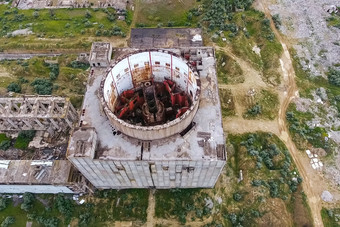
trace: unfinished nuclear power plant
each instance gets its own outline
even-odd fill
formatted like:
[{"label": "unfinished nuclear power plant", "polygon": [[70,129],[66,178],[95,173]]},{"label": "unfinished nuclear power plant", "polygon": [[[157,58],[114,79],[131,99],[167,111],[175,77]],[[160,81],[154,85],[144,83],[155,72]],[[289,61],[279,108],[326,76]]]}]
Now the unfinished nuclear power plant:
[{"label": "unfinished nuclear power plant", "polygon": [[[111,61],[112,48],[110,43],[94,43],[89,58],[92,67],[88,80],[86,91],[81,109],[78,113],[67,99],[58,97],[0,98],[1,119],[0,124],[0,131],[33,129],[44,131],[47,136],[69,128],[71,133],[68,143],[67,151],[51,154],[53,158],[37,160],[0,160],[0,188],[12,192],[18,192],[17,185],[26,185],[25,190],[34,192],[51,187],[54,191],[73,192],[92,188],[103,189],[144,188],[209,188],[214,186],[226,162],[225,141],[222,125],[222,120],[215,65],[214,49],[210,47],[203,47],[200,29],[169,29],[166,33],[156,29],[137,29],[131,33],[131,48],[113,49],[114,57]],[[182,33],[181,37],[169,34]]]}]

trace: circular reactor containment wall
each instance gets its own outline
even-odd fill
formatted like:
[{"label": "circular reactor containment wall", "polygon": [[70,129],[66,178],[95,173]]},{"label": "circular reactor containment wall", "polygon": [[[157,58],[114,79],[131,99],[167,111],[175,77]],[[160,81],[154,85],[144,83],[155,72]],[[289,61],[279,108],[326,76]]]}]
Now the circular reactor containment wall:
[{"label": "circular reactor containment wall", "polygon": [[116,61],[114,65],[110,68],[102,82],[100,94],[103,108],[113,126],[122,133],[135,138],[143,140],[153,140],[168,137],[181,132],[187,128],[191,123],[199,106],[200,86],[199,78],[197,73],[186,60],[170,52],[162,50],[151,50],[131,54]]}]

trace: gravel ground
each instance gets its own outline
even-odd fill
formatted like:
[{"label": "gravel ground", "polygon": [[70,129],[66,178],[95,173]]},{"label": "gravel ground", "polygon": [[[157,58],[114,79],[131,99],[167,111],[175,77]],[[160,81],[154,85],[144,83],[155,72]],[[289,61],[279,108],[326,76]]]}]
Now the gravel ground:
[{"label": "gravel ground", "polygon": [[280,29],[283,34],[296,40],[298,44],[294,45],[298,55],[301,59],[305,69],[309,69],[312,75],[325,75],[325,73],[328,69],[328,67],[340,62],[340,29],[333,27],[327,27],[327,23],[326,18],[331,16],[326,10],[327,6],[332,5],[340,5],[339,0],[276,0],[276,3],[270,5],[269,9],[272,15],[279,14],[283,23]]},{"label": "gravel ground", "polygon": [[[326,76],[328,68],[340,62],[340,29],[333,27],[328,27],[326,19],[331,16],[326,10],[328,6],[333,5],[340,6],[340,0],[272,0],[267,4],[272,15],[279,14],[282,21],[282,25],[279,30],[292,41],[294,49],[296,50],[304,69],[308,71],[313,76]],[[309,99],[305,98],[299,98],[295,99],[297,110],[303,112],[310,111],[316,116],[307,124],[311,127],[325,127],[331,137],[338,145],[334,152],[334,156],[333,160],[327,160],[324,170],[325,177],[329,179],[334,185],[340,186],[340,132],[338,129],[340,126],[340,120],[338,111],[334,107],[329,105],[328,98],[324,88],[319,88],[311,93],[313,98]]]}]

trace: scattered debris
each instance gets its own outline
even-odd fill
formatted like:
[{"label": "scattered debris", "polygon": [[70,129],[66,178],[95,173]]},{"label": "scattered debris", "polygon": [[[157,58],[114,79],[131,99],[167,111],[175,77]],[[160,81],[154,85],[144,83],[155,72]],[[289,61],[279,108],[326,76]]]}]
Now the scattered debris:
[{"label": "scattered debris", "polygon": [[328,191],[323,191],[321,195],[322,200],[326,202],[332,202],[333,200],[333,195]]}]

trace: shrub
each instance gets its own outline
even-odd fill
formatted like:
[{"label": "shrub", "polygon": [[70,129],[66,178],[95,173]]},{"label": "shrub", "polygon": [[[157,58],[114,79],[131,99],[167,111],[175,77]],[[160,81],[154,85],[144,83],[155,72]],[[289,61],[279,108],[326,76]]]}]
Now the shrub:
[{"label": "shrub", "polygon": [[243,198],[241,194],[237,192],[233,194],[233,198],[235,201],[239,201]]},{"label": "shrub", "polygon": [[272,18],[276,28],[277,28],[278,30],[281,25],[281,20],[279,14],[276,14],[272,16]]},{"label": "shrub", "polygon": [[[7,150],[11,145],[11,144],[9,140],[3,140],[5,141],[1,141],[0,144],[0,150]],[[1,207],[0,209],[1,211]]]},{"label": "shrub", "polygon": [[68,224],[71,220],[71,219],[73,211],[73,205],[71,200],[66,198],[61,194],[58,194],[58,195],[55,202],[55,206],[59,211],[59,212],[65,216],[65,220]]},{"label": "shrub", "polygon": [[90,63],[86,63],[77,61],[72,61],[69,65],[68,63],[68,67],[76,68],[85,70],[89,68],[90,65],[88,64]]},{"label": "shrub", "polygon": [[252,186],[256,186],[256,187],[261,185],[263,183],[261,182],[263,181],[254,179],[252,182]]},{"label": "shrub", "polygon": [[21,88],[20,84],[18,84],[14,82],[13,82],[9,84],[7,88],[8,91],[11,92],[19,93],[21,92]]},{"label": "shrub", "polygon": [[1,223],[1,227],[5,227],[9,226],[15,222],[15,218],[13,216],[10,216],[6,217],[4,221]]},{"label": "shrub", "polygon": [[26,131],[21,131],[18,136],[14,144],[14,147],[20,149],[27,149],[29,143],[34,137],[36,132],[33,130],[28,130]]},{"label": "shrub", "polygon": [[337,69],[330,68],[328,74],[328,80],[330,84],[340,87],[340,70],[335,70]]},{"label": "shrub", "polygon": [[6,198],[0,198],[0,211],[1,211],[7,208],[8,204],[9,204],[9,200]]},{"label": "shrub", "polygon": [[40,17],[39,16],[39,12],[38,11],[34,11],[33,13],[33,17],[36,18]]},{"label": "shrub", "polygon": [[86,18],[91,18],[92,16],[89,10],[86,10],[85,15]]},{"label": "shrub", "polygon": [[53,84],[50,80],[46,79],[38,78],[31,83],[31,86],[33,86],[36,93],[40,95],[51,95],[52,93],[53,88]]},{"label": "shrub", "polygon": [[27,212],[33,207],[33,203],[35,198],[33,194],[31,193],[25,192],[23,196],[23,203],[21,205],[21,209],[25,210]]},{"label": "shrub", "polygon": [[248,109],[247,113],[252,116],[256,116],[262,113],[262,108],[259,104],[255,104],[252,108]]}]

